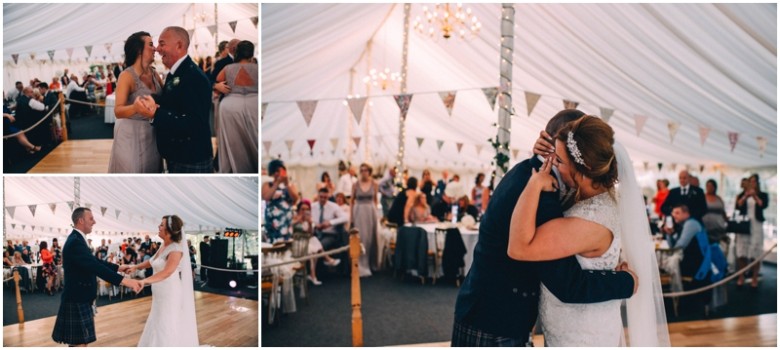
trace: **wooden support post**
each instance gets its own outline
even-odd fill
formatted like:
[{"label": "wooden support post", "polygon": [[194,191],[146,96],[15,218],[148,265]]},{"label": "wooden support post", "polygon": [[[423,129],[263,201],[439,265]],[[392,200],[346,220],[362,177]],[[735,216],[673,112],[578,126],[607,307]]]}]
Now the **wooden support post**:
[{"label": "wooden support post", "polygon": [[68,140],[68,134],[66,117],[66,113],[64,97],[64,92],[60,92],[59,96],[60,116],[61,120],[62,140],[63,142]]},{"label": "wooden support post", "polygon": [[24,325],[24,314],[23,310],[19,284],[21,278],[18,270],[14,270],[13,274],[13,278],[15,282],[15,288],[17,307],[17,311],[19,323],[20,327]]},{"label": "wooden support post", "polygon": [[351,277],[351,294],[352,316],[352,339],[353,347],[363,347],[363,327],[361,307],[362,304],[358,263],[361,253],[359,230],[354,228],[350,230],[350,247]]}]

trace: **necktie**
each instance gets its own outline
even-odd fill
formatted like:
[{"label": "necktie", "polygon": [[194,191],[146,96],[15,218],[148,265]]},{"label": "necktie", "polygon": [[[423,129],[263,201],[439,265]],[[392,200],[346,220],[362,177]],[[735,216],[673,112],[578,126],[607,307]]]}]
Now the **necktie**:
[{"label": "necktie", "polygon": [[682,189],[682,194],[683,196],[687,196],[687,189],[685,188]]},{"label": "necktie", "polygon": [[170,73],[169,72],[166,76],[165,85],[167,85],[169,81],[172,77],[172,74]]},{"label": "necktie", "polygon": [[319,223],[322,224],[324,220],[324,206],[322,205],[319,206],[321,207],[319,219]]}]

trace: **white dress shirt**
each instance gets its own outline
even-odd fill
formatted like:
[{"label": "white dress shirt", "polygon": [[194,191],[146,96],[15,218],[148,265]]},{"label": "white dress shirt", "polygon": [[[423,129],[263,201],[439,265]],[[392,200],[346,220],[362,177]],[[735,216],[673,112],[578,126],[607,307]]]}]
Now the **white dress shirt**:
[{"label": "white dress shirt", "polygon": [[[324,207],[317,201],[311,205],[313,223],[316,225],[327,221],[332,225],[320,232],[336,234],[335,226],[345,223],[349,220],[348,216],[342,210],[335,202],[327,201]],[[322,211],[322,221],[319,219]]]},{"label": "white dress shirt", "polygon": [[334,195],[337,193],[344,193],[345,197],[349,197],[352,195],[353,183],[352,178],[348,172],[340,176],[338,183],[336,185]]}]

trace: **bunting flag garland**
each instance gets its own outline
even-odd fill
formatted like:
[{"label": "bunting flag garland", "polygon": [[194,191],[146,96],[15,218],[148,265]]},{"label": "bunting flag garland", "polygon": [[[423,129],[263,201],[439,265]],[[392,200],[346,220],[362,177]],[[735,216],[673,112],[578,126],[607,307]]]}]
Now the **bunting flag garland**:
[{"label": "bunting flag garland", "polygon": [[767,142],[768,142],[767,138],[762,136],[758,136],[757,139],[758,144],[759,152],[760,157],[763,157],[765,151],[767,146]]},{"label": "bunting flag garland", "polygon": [[704,164],[700,164],[699,168],[699,172],[702,173],[703,173],[704,169],[705,169],[705,165]]},{"label": "bunting flag garland", "polygon": [[36,226],[35,225],[31,225],[31,230],[34,231]]},{"label": "bunting flag garland", "polygon": [[115,209],[115,216],[117,220],[121,212],[119,209]]},{"label": "bunting flag garland", "polygon": [[332,149],[332,154],[335,154],[335,150],[336,151],[339,139],[337,138],[331,138],[330,143],[331,141]]},{"label": "bunting flag garland", "polygon": [[13,223],[11,225],[12,229],[15,229],[16,225],[17,224]]},{"label": "bunting flag garland", "polygon": [[424,140],[425,139],[421,137],[417,137],[416,140],[417,140],[418,148],[421,148],[421,146]]},{"label": "bunting flag garland", "polygon": [[612,116],[614,112],[614,109],[604,107],[600,107],[600,113],[603,120],[608,123]]},{"label": "bunting flag garland", "polygon": [[107,43],[105,44],[104,45],[104,46],[106,50],[109,54],[111,53],[112,43]]},{"label": "bunting flag garland", "polygon": [[217,28],[217,26],[218,25],[215,24],[207,26],[208,31],[209,29],[210,35],[214,36],[216,32]]},{"label": "bunting flag garland", "polygon": [[87,53],[87,57],[90,57],[91,55],[92,50],[93,46],[92,45],[89,45],[85,46],[85,49]]},{"label": "bunting flag garland", "polygon": [[365,96],[360,98],[351,98],[347,100],[348,104],[353,115],[358,124],[360,124],[362,115],[365,105],[367,99]]},{"label": "bunting flag garland", "polygon": [[263,120],[266,112],[266,110],[268,106],[268,102],[264,102],[266,103],[262,103],[261,110],[261,121]]},{"label": "bunting flag garland", "polygon": [[440,151],[444,143],[444,141],[442,140],[438,140],[436,141],[437,143],[437,147],[439,151]]},{"label": "bunting flag garland", "polygon": [[659,162],[658,164],[657,162],[657,165],[659,172],[661,171],[663,167],[663,163]]},{"label": "bunting flag garland", "polygon": [[52,62],[53,62],[53,58],[55,53],[55,50],[48,50],[47,53],[51,61]]},{"label": "bunting flag garland", "polygon": [[34,62],[36,55],[35,53],[30,53],[29,55],[32,61],[33,60]]},{"label": "bunting flag garland", "polygon": [[639,136],[648,118],[647,116],[643,115],[635,115],[635,124],[636,132],[637,136]]},{"label": "bunting flag garland", "polygon": [[68,56],[69,61],[72,57],[74,49],[72,48],[68,48],[67,47],[66,52]]},{"label": "bunting flag garland", "polygon": [[309,126],[316,108],[318,100],[310,100],[308,101],[298,101],[297,103],[300,110],[306,123],[307,127]]},{"label": "bunting flag garland", "polygon": [[236,24],[237,26],[237,21],[232,21],[228,22],[228,23],[233,33],[235,34]]},{"label": "bunting flag garland", "polygon": [[270,150],[272,143],[272,141],[263,141],[263,147],[268,155],[270,156]]},{"label": "bunting flag garland", "polygon": [[405,120],[410,106],[413,95],[411,94],[403,94],[399,95],[394,95],[394,98],[400,110],[401,116],[402,119]]},{"label": "bunting flag garland", "polygon": [[671,169],[672,171],[676,171],[677,165],[676,163],[671,163]]},{"label": "bunting flag garland", "polygon": [[294,141],[295,140],[285,140],[286,145],[288,150],[288,153],[291,153],[292,148]]},{"label": "bunting flag garland", "polygon": [[456,142],[456,147],[459,154],[460,154],[463,146],[463,143],[461,142]]},{"label": "bunting flag garland", "polygon": [[8,212],[12,220],[14,218],[15,208],[16,207],[8,206],[10,207],[6,207],[6,209]]},{"label": "bunting flag garland", "polygon": [[534,108],[541,97],[541,95],[533,92],[525,91],[525,96],[527,108],[527,116],[530,117]]},{"label": "bunting flag garland", "polygon": [[673,143],[676,134],[679,129],[681,123],[673,121],[669,121],[667,125],[668,125],[669,132],[670,136],[670,142]]},{"label": "bunting flag garland", "polygon": [[75,204],[76,203],[72,201],[68,201],[67,203],[71,212],[72,212]]},{"label": "bunting flag garland", "polygon": [[28,207],[31,212],[33,217],[35,217],[35,213],[37,208],[37,205],[28,205]]},{"label": "bunting flag garland", "polygon": [[197,52],[198,50],[199,44],[194,44],[195,51]]},{"label": "bunting flag garland", "polygon": [[361,139],[361,137],[353,137],[353,140],[355,144],[356,148],[359,148],[360,143]]},{"label": "bunting flag garland", "polygon": [[313,156],[313,148],[316,141],[315,139],[308,139],[307,142],[310,148],[310,155]]},{"label": "bunting flag garland", "polygon": [[484,145],[475,145],[476,151],[478,156],[479,156]]},{"label": "bunting flag garland", "polygon": [[446,91],[444,92],[439,92],[439,95],[450,117],[452,116],[452,110],[454,106],[456,95],[456,91]]},{"label": "bunting flag garland", "polygon": [[252,17],[250,19],[254,26],[257,28],[258,22],[258,17],[256,16]]},{"label": "bunting flag garland", "polygon": [[25,230],[26,228],[26,224],[22,224],[21,227],[22,230]]},{"label": "bunting flag garland", "polygon": [[728,132],[728,136],[731,148],[731,149],[732,154],[738,141],[739,134],[736,132]]},{"label": "bunting flag garland", "polygon": [[701,146],[703,146],[709,134],[710,130],[710,128],[700,126],[699,128],[699,132],[700,136]]},{"label": "bunting flag garland", "polygon": [[564,109],[576,109],[579,104],[579,102],[568,100],[564,99],[563,102]]},{"label": "bunting flag garland", "polygon": [[50,202],[49,207],[54,215],[55,212],[56,210],[56,203],[51,203]]},{"label": "bunting flag garland", "polygon": [[489,88],[482,88],[482,90],[486,97],[490,106],[493,111],[495,110],[495,106],[496,100],[498,93],[498,88],[496,87],[493,87]]},{"label": "bunting flag garland", "polygon": [[518,155],[520,150],[518,149],[512,149],[512,154],[514,159],[517,159]]},{"label": "bunting flag garland", "polygon": [[18,64],[18,62],[19,54],[12,54],[12,59],[13,57],[14,64]]},{"label": "bunting flag garland", "polygon": [[107,211],[107,207],[102,207],[101,205],[100,209],[101,213],[101,216],[105,216],[105,212]]}]

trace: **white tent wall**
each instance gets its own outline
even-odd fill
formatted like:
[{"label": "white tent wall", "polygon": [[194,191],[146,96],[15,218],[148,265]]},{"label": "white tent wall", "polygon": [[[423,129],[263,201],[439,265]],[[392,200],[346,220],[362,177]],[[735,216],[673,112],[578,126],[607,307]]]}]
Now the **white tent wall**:
[{"label": "white tent wall", "polygon": [[[515,4],[515,43],[511,139],[510,148],[519,150],[517,161],[527,157],[537,135],[549,118],[563,108],[562,99],[578,101],[580,110],[599,115],[602,107],[616,110],[609,123],[615,130],[616,138],[628,148],[638,170],[643,173],[644,163],[713,168],[741,172],[751,168],[772,167],[777,164],[776,61],[776,4]],[[398,108],[392,96],[399,88],[373,89],[359,124],[343,101],[349,95],[368,95],[362,79],[368,72],[366,44],[373,35],[371,56],[373,68],[400,70],[403,13],[401,4],[264,4],[262,9],[263,61],[263,102],[268,103],[262,124],[263,164],[279,156],[291,167],[333,167],[343,158],[353,163],[394,164],[398,146]],[[406,121],[405,162],[411,169],[442,168],[463,172],[489,167],[494,151],[487,140],[496,136],[497,109],[492,110],[480,88],[498,86],[500,4],[469,4],[484,25],[478,38],[468,41],[456,39],[434,41],[413,31],[409,37],[408,92],[414,94]],[[295,101],[319,100],[311,124],[307,126]],[[437,92],[458,90],[452,116],[448,115]],[[524,92],[535,92],[542,96],[529,117]],[[638,136],[635,118],[639,114],[649,118]],[[732,152],[727,133],[739,132],[739,140]],[[680,123],[679,131],[671,142],[669,122]],[[710,134],[702,146],[699,127],[710,127]],[[768,140],[763,156],[759,156],[758,136]],[[420,5],[413,4],[412,19],[421,14]],[[350,92],[350,68],[356,69]],[[358,148],[350,137],[360,137]],[[316,141],[312,150],[306,140]]]},{"label": "white tent wall", "polygon": [[[3,4],[4,33],[3,38],[3,88],[6,92],[13,88],[15,80],[27,84],[32,77],[48,83],[57,72],[61,73],[67,67],[71,73],[81,74],[89,69],[90,65],[122,62],[124,40],[137,30],[151,33],[155,43],[162,30],[168,26],[182,26],[187,30],[195,28],[190,44],[189,53],[193,59],[214,55],[217,50],[214,36],[207,27],[214,24],[214,4],[200,3],[196,4]],[[258,4],[228,4],[218,3],[217,8],[217,20],[216,35],[220,41],[236,38],[253,42],[257,48],[259,41],[258,29],[249,18],[258,16]],[[159,72],[163,72],[163,66],[158,57],[156,64]],[[229,24],[232,20],[236,22],[235,34]],[[48,54],[48,50],[55,50],[53,61]],[[18,54],[18,60],[15,64],[11,54]],[[92,50],[89,56],[85,47],[92,45]],[[72,49],[72,56],[68,56],[67,49]],[[110,44],[110,50],[105,45]]]},{"label": "white tent wall", "polygon": [[[163,215],[177,214],[185,222],[184,231],[192,234],[202,231],[212,233],[230,227],[258,231],[258,189],[257,178],[245,177],[221,177],[211,178],[177,177],[172,178],[146,177],[80,177],[81,206],[90,204],[97,223],[93,229],[95,237],[109,237],[115,240],[126,237],[130,232],[134,238],[149,232],[154,236]],[[71,227],[69,201],[74,201],[74,177],[5,177],[5,190],[4,231],[6,237],[60,237],[69,233]],[[35,214],[28,208],[31,204],[36,206]],[[105,214],[101,213],[101,207],[107,207]],[[52,202],[57,206],[53,210],[49,207]]]}]

